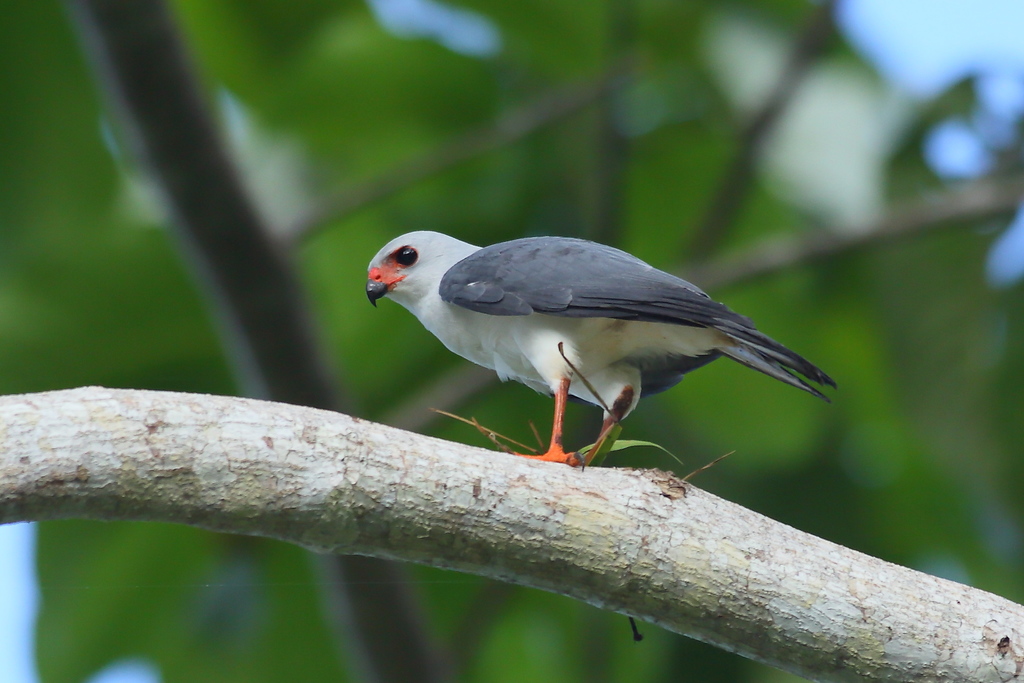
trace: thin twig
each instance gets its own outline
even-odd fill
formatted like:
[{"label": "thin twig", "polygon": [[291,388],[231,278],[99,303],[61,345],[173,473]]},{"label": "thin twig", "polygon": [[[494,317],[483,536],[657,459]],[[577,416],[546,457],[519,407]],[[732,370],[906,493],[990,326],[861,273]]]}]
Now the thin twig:
[{"label": "thin twig", "polygon": [[498,438],[507,438],[493,430],[483,427],[474,417],[471,424],[482,434],[489,439],[495,447],[504,452],[510,454],[515,454],[515,451],[510,447],[500,442]]},{"label": "thin twig", "polygon": [[707,470],[716,465],[721,461],[733,454],[736,451],[730,451],[686,475],[682,480],[686,484],[691,478]]},{"label": "thin twig", "polygon": [[528,423],[531,430],[538,444],[538,448],[544,448],[544,443],[536,427],[535,423],[531,420],[529,420]]},{"label": "thin twig", "polygon": [[596,101],[619,83],[627,65],[619,64],[595,80],[561,87],[528,104],[511,111],[493,124],[458,136],[425,153],[395,167],[377,178],[342,191],[330,198],[286,232],[285,239],[294,242],[304,239],[328,223],[341,220],[410,186],[466,161],[515,142],[543,127],[570,116]]},{"label": "thin twig", "polygon": [[564,351],[564,342],[559,342],[557,347],[560,354],[563,359],[573,372],[596,399],[603,409],[610,415],[613,413],[606,403],[593,386],[586,378],[567,357]]},{"label": "thin twig", "polygon": [[631,628],[634,642],[638,642],[643,641],[644,637],[639,631],[634,617],[630,616],[629,621]]},{"label": "thin twig", "polygon": [[479,423],[475,417],[468,419],[446,411],[438,409],[431,409],[436,413],[456,420],[472,426],[490,439],[499,448],[509,453],[514,453],[509,448],[498,442],[498,438],[525,449],[534,453],[537,453],[533,448],[484,426]]},{"label": "thin twig", "polygon": [[798,88],[828,45],[834,33],[834,12],[837,0],[825,0],[812,13],[796,41],[783,72],[759,110],[753,115],[740,134],[736,152],[723,174],[722,179],[703,217],[696,227],[690,245],[690,259],[704,259],[711,255],[723,241],[739,213],[752,181],[757,163],[764,145]]}]

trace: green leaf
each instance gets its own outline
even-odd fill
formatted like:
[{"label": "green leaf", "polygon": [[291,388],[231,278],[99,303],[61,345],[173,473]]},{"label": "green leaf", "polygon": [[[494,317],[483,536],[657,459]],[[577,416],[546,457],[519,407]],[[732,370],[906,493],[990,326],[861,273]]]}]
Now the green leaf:
[{"label": "green leaf", "polygon": [[[665,453],[682,465],[682,461],[670,451],[659,444],[643,440],[621,440],[617,438],[622,430],[621,424],[616,424],[610,431],[598,451],[591,459],[589,466],[594,467],[600,466],[608,454],[636,447],[652,447]],[[596,443],[580,448],[579,453],[585,457],[594,447]]]},{"label": "green leaf", "polygon": [[676,457],[673,453],[664,447],[656,443],[643,440],[619,440],[610,448],[609,452],[614,452],[640,446],[652,447],[658,449],[674,458]]}]

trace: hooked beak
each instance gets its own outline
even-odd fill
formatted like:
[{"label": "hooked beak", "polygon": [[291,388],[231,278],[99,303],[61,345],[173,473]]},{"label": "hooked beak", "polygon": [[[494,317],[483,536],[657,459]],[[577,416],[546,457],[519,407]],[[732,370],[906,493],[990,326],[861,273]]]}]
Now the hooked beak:
[{"label": "hooked beak", "polygon": [[368,273],[368,280],[366,286],[366,293],[369,300],[376,307],[376,301],[389,293],[399,281],[406,279],[404,275],[398,275],[394,268],[382,267],[372,267]]},{"label": "hooked beak", "polygon": [[368,279],[366,286],[366,294],[371,304],[376,307],[376,301],[388,293],[388,286],[384,282],[371,279]]}]

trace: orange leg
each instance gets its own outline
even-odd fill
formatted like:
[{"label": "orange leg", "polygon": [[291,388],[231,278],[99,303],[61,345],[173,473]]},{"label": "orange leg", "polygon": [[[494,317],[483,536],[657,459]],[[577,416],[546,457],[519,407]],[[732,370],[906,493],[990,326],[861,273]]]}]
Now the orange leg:
[{"label": "orange leg", "polygon": [[553,425],[550,445],[548,451],[541,455],[534,455],[514,454],[528,459],[563,463],[573,466],[583,465],[583,459],[576,453],[566,453],[563,448],[562,436],[563,432],[564,415],[567,402],[570,383],[570,378],[566,377],[561,380],[559,387],[555,394],[555,403]]}]

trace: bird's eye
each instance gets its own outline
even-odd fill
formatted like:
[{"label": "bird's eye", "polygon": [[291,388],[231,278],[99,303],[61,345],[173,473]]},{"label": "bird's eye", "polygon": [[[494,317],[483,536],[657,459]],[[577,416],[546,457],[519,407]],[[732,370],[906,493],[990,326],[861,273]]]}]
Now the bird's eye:
[{"label": "bird's eye", "polygon": [[413,247],[405,246],[394,252],[394,258],[397,264],[401,266],[410,266],[417,262],[418,256],[418,252]]}]

